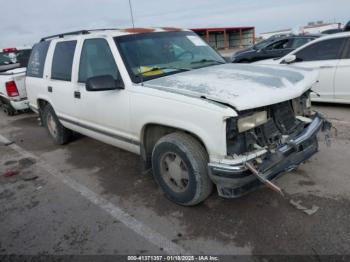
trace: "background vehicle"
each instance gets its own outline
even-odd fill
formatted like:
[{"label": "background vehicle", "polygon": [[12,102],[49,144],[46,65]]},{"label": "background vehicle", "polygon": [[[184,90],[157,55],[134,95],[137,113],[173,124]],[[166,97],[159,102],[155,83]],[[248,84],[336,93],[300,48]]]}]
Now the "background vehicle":
[{"label": "background vehicle", "polygon": [[25,48],[8,48],[0,50],[0,106],[5,113],[9,115],[14,115],[17,111],[29,109],[28,104],[25,86],[25,80],[26,68],[28,61],[30,55],[31,49]]},{"label": "background vehicle", "polygon": [[3,72],[8,70],[27,66],[28,60],[31,52],[31,48],[25,47],[21,47],[19,48],[8,48],[0,49],[0,72]]},{"label": "background vehicle", "polygon": [[344,30],[344,31],[349,32],[350,30],[350,21],[347,21],[349,22],[345,25]]},{"label": "background vehicle", "polygon": [[257,64],[283,64],[319,70],[319,80],[313,89],[316,93],[312,94],[312,100],[322,102],[350,103],[350,90],[349,86],[350,64],[350,32],[345,32],[324,36],[304,46],[277,60],[267,60],[258,62]]},{"label": "background vehicle", "polygon": [[329,29],[322,32],[322,34],[330,34],[339,33],[345,31],[341,28],[337,28],[339,29]]},{"label": "background vehicle", "polygon": [[[31,109],[39,113],[43,124],[56,144],[68,143],[72,130],[140,155],[147,168],[152,168],[154,177],[168,198],[181,205],[196,205],[209,196],[214,182],[221,197],[238,197],[261,185],[254,172],[260,172],[265,183],[286,171],[294,168],[317,152],[318,145],[316,135],[324,124],[324,117],[310,110],[309,91],[318,74],[309,70],[263,66],[228,64],[193,31],[169,28],[135,28],[137,29],[80,31],[47,37],[34,46],[28,65],[26,84]],[[251,171],[255,166],[259,171]]]},{"label": "background vehicle", "polygon": [[292,35],[292,36],[277,37],[270,38],[259,43],[258,43],[250,48],[239,51],[234,54],[232,58],[232,62],[237,63],[246,63],[253,62],[265,59],[276,58],[281,57],[295,49],[319,37],[318,35],[310,35],[296,36]]}]

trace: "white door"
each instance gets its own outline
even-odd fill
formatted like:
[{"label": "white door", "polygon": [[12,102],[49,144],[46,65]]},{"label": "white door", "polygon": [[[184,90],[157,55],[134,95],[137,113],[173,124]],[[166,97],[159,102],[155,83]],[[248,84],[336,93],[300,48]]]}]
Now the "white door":
[{"label": "white door", "polygon": [[348,38],[342,58],[339,63],[336,70],[335,77],[335,86],[334,88],[335,92],[334,97],[335,95],[335,100],[338,100],[338,102],[342,102],[343,100],[347,100],[343,102],[350,102],[350,38]]},{"label": "white door", "polygon": [[320,97],[313,93],[313,97],[318,98],[324,100],[330,100],[334,99],[334,80],[336,69],[338,64],[345,38],[335,38],[333,39],[328,39],[311,44],[300,50],[295,53],[296,57],[296,62],[292,65],[308,68],[314,69],[319,71],[319,77],[317,82],[313,89]]},{"label": "white door", "polygon": [[51,47],[49,51],[49,58],[52,52],[52,63],[50,60],[47,64],[51,65],[51,70],[47,82],[46,91],[53,107],[59,119],[65,123],[77,120],[79,111],[78,106],[74,98],[75,88],[72,79],[72,75],[73,63],[77,41],[73,40],[74,41],[60,41]]},{"label": "white door", "polygon": [[84,129],[82,132],[95,138],[128,150],[136,151],[129,147],[137,148],[139,142],[133,137],[131,137],[129,127],[129,119],[130,115],[129,108],[129,91],[125,89],[101,91],[87,91],[85,84],[86,80],[91,77],[108,75],[112,76],[115,80],[122,80],[121,76],[107,40],[102,38],[95,38],[91,39],[85,39],[81,49],[77,83],[76,83],[80,98],[76,98],[79,108],[79,126]]}]

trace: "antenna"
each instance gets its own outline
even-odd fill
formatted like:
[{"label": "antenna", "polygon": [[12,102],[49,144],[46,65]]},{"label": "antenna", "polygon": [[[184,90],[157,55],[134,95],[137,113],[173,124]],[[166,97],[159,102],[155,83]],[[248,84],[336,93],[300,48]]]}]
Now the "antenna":
[{"label": "antenna", "polygon": [[131,3],[131,0],[129,0],[129,6],[131,19],[133,28],[135,28],[134,22],[133,11]]}]

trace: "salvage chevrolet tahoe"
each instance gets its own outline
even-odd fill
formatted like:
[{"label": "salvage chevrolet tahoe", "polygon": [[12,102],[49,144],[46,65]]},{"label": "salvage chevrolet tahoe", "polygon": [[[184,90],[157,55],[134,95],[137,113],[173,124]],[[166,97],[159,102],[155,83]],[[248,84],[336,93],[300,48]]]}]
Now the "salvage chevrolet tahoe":
[{"label": "salvage chevrolet tahoe", "polygon": [[309,96],[318,74],[311,70],[273,66],[259,66],[236,64],[228,64],[198,36],[191,31],[174,28],[134,28],[121,30],[96,30],[72,32],[44,38],[33,47],[27,72],[26,85],[31,108],[39,114],[43,124],[56,144],[64,144],[68,142],[73,131],[77,132],[140,155],[147,168],[151,168],[156,181],[170,200],[182,205],[196,205],[210,196],[214,183],[220,196],[230,198],[238,197],[263,184],[274,186],[271,181],[279,175],[296,167],[318,151],[316,134],[323,128],[329,127],[328,122],[319,114],[311,110]]}]

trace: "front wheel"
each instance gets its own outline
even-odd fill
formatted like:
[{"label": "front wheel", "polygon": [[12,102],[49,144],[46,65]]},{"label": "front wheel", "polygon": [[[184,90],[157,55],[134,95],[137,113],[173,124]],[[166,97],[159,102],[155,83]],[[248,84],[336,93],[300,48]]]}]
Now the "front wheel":
[{"label": "front wheel", "polygon": [[167,198],[181,205],[192,206],[197,204],[205,200],[209,196],[212,191],[212,183],[208,175],[207,170],[208,156],[203,146],[196,139],[189,135],[184,133],[171,133],[161,138],[155,145],[152,155],[152,165],[154,178],[163,190]]},{"label": "front wheel", "polygon": [[51,105],[47,104],[43,110],[42,113],[42,118],[44,126],[47,128],[48,132],[53,139],[55,144],[61,145],[65,144],[69,142],[71,137],[72,131],[71,131],[63,126],[60,122]]}]

